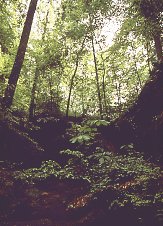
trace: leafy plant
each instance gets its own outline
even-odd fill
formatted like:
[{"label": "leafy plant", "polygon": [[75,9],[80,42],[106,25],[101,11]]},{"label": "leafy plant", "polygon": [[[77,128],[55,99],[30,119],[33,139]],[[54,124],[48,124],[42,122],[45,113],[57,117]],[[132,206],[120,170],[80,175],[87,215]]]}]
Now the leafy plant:
[{"label": "leafy plant", "polygon": [[109,124],[109,122],[105,120],[101,120],[95,119],[97,120],[86,120],[81,123],[82,124],[77,124],[73,123],[71,128],[68,130],[67,131],[68,136],[69,134],[70,142],[74,144],[90,146],[93,142],[95,140],[95,136],[98,134],[97,129],[98,127],[102,125],[105,126]]},{"label": "leafy plant", "polygon": [[[136,156],[134,152],[124,156],[119,155],[119,156],[106,152],[103,150],[98,148],[93,154],[89,155],[85,155],[78,151],[66,150],[61,153],[71,156],[67,163],[64,167],[59,166],[56,162],[51,160],[43,162],[40,168],[29,169],[15,174],[16,179],[20,179],[27,182],[35,182],[39,181],[44,180],[52,176],[56,178],[64,179],[66,178],[77,179],[81,178],[90,182],[90,192],[93,193],[100,191],[106,190],[111,187],[119,192],[120,196],[111,205],[112,207],[119,202],[121,203],[120,206],[129,203],[134,206],[147,206],[153,203],[161,202],[161,191],[159,185],[159,181],[161,177],[161,169],[157,166],[151,163],[146,161],[142,156]],[[153,192],[153,186],[155,189]]]},{"label": "leafy plant", "polygon": [[44,161],[41,166],[40,168],[31,168],[26,170],[20,171],[16,171],[14,175],[16,180],[20,180],[26,183],[37,183],[35,182],[43,181],[51,176],[56,177],[57,177],[58,173],[61,168],[61,166],[55,161],[50,160],[48,161]]}]

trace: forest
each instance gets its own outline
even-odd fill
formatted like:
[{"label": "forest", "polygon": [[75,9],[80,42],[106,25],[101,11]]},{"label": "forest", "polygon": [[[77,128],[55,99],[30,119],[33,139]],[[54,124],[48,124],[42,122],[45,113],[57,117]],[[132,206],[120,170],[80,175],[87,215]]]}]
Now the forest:
[{"label": "forest", "polygon": [[0,0],[0,132],[0,226],[132,226],[163,226],[163,221],[163,53],[163,0]]}]

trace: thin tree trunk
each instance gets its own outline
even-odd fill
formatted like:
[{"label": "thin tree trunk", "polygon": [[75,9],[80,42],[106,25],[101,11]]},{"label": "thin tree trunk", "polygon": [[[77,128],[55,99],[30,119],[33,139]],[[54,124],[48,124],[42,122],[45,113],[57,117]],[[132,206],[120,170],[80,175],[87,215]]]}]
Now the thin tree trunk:
[{"label": "thin tree trunk", "polygon": [[13,100],[14,95],[16,88],[17,83],[20,73],[23,63],[29,37],[33,20],[34,15],[36,8],[38,0],[31,0],[28,11],[22,34],[19,45],[17,53],[13,67],[9,78],[7,87],[5,91],[5,94],[3,104],[4,109],[9,108],[11,107]]},{"label": "thin tree trunk", "polygon": [[84,46],[84,42],[85,44],[86,36],[83,40],[82,45],[80,50],[77,54],[75,66],[75,69],[73,74],[71,78],[70,85],[69,94],[67,102],[66,117],[68,117],[69,113],[70,102],[71,100],[71,95],[74,83],[74,79],[76,75],[78,69],[79,61],[80,54],[82,53]]},{"label": "thin tree trunk", "polygon": [[[32,120],[35,115],[36,103],[36,93],[37,85],[39,74],[39,69],[37,59],[36,60],[36,67],[34,79],[33,84],[31,95],[31,100],[29,108],[29,121],[33,121]],[[45,25],[44,27],[44,31],[42,35],[42,40],[44,41],[47,28],[48,18],[49,10],[46,15]]]},{"label": "thin tree trunk", "polygon": [[103,98],[105,110],[106,114],[108,114],[107,103],[106,96],[105,81],[106,72],[105,68],[104,61],[102,54],[101,55],[102,62],[103,72],[102,80],[103,94]]},{"label": "thin tree trunk", "polygon": [[51,110],[50,108],[52,114],[53,111],[53,105],[54,101],[53,97],[54,97],[52,89],[52,75],[49,75],[48,73],[49,90],[50,94],[50,106]]},{"label": "thin tree trunk", "polygon": [[[142,88],[142,84],[140,76],[138,71],[137,64],[136,55],[135,51],[135,47],[132,45],[131,45],[133,53],[134,63],[134,68],[135,74],[136,74],[138,79],[139,87]],[[139,90],[136,86],[137,92],[138,94],[139,92]]]},{"label": "thin tree trunk", "polygon": [[74,72],[71,78],[70,86],[68,99],[67,103],[66,116],[67,118],[69,114],[69,112],[70,102],[72,90],[73,89],[74,79],[76,75],[78,67],[79,56],[77,56],[75,68]]},{"label": "thin tree trunk", "polygon": [[85,75],[83,71],[82,75],[83,73],[82,82],[82,92],[81,96],[82,102],[82,115],[83,117],[86,116],[85,102],[84,99],[84,91],[85,85],[84,80],[85,82]]},{"label": "thin tree trunk", "polygon": [[116,85],[117,96],[118,102],[118,108],[120,112],[121,109],[121,87],[119,82],[117,80]]},{"label": "thin tree trunk", "polygon": [[[103,70],[102,81],[103,95],[103,99],[104,103],[105,113],[108,114],[107,102],[106,97],[106,91],[105,87],[106,87],[105,83],[106,71],[105,67],[104,60],[102,53],[100,55],[101,55],[102,63]],[[100,51],[102,52],[102,48],[100,44],[100,42],[98,42],[99,48],[100,46]],[[97,38],[96,41],[97,43]]]},{"label": "thin tree trunk", "polygon": [[35,113],[36,104],[35,102],[35,98],[37,83],[39,75],[39,69],[36,67],[34,79],[33,84],[31,95],[31,100],[29,110],[29,121],[32,121],[33,117],[34,119]]},{"label": "thin tree trunk", "polygon": [[147,61],[149,70],[149,74],[151,74],[151,70],[150,61],[150,47],[149,49],[150,45],[148,40],[146,43],[147,57]]},{"label": "thin tree trunk", "polygon": [[[135,67],[135,72],[137,75],[139,86],[141,88],[142,88],[142,84],[140,76],[138,71],[136,59],[135,60],[134,65],[135,65],[134,69]],[[134,56],[134,58],[135,58],[135,57]]]},{"label": "thin tree trunk", "polygon": [[64,70],[62,66],[62,64],[59,68],[58,78],[57,85],[57,105],[59,108],[60,100],[60,91],[61,77],[63,73],[64,75]]},{"label": "thin tree trunk", "polygon": [[102,103],[101,95],[100,90],[99,79],[98,70],[97,63],[96,54],[94,46],[94,41],[93,36],[92,34],[91,40],[92,44],[92,48],[94,60],[95,71],[96,77],[97,89],[99,104],[99,108],[101,120],[103,118]]}]

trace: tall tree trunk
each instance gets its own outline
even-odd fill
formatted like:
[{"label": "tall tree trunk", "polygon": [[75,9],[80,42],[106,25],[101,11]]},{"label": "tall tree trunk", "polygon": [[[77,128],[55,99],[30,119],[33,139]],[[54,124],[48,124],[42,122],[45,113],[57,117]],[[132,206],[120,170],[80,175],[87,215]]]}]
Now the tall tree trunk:
[{"label": "tall tree trunk", "polygon": [[94,60],[95,72],[96,76],[97,90],[98,97],[99,103],[99,108],[101,120],[103,118],[102,103],[101,95],[100,90],[99,78],[98,71],[97,62],[95,49],[94,44],[94,39],[92,34],[91,40],[92,44],[92,48]]},{"label": "tall tree trunk", "polygon": [[82,91],[81,95],[82,103],[82,115],[83,117],[86,116],[87,111],[85,107],[85,94],[84,96],[85,90],[85,84],[86,86],[85,81],[86,79],[85,74],[86,73],[82,72],[83,75],[82,80]]},{"label": "tall tree trunk", "polygon": [[49,86],[50,100],[50,110],[52,114],[53,110],[53,108],[54,106],[53,107],[54,101],[54,96],[52,88],[52,82],[53,84],[52,79],[52,74],[49,74],[48,72],[48,80]]},{"label": "tall tree trunk", "polygon": [[136,88],[138,93],[139,93],[139,89],[140,88],[142,88],[142,84],[138,69],[137,64],[136,53],[135,48],[132,43],[131,46],[133,53],[133,57],[134,67],[135,75],[137,75],[138,82],[139,86],[139,88],[137,86]]},{"label": "tall tree trunk", "polygon": [[150,59],[150,44],[148,40],[147,39],[146,44],[147,58],[148,67],[149,71],[149,74],[151,74],[151,70]]},{"label": "tall tree trunk", "polygon": [[78,67],[79,61],[79,56],[77,56],[75,68],[74,72],[71,78],[70,85],[69,94],[67,102],[66,117],[70,116],[69,115],[69,110],[71,97],[72,89],[73,89],[74,79],[76,75]]},{"label": "tall tree trunk", "polygon": [[117,95],[118,109],[120,113],[121,111],[121,85],[119,81],[116,81],[116,89]]},{"label": "tall tree trunk", "polygon": [[[38,60],[36,59],[36,65],[35,74],[34,78],[33,85],[31,93],[31,99],[29,109],[29,121],[33,121],[32,120],[35,115],[36,103],[36,93],[37,85],[39,74],[39,70],[40,70],[38,66],[38,62],[37,62]],[[46,33],[48,20],[49,10],[48,10],[46,15],[44,29],[42,36],[42,41],[46,40],[45,39],[45,35]]]},{"label": "tall tree trunk", "polygon": [[5,94],[3,104],[4,109],[9,108],[11,107],[13,100],[14,95],[16,88],[17,83],[20,73],[24,59],[25,54],[30,33],[34,15],[36,8],[38,0],[31,0],[28,11],[22,34],[19,45],[17,53],[13,67],[9,78],[7,87],[5,91]]},{"label": "tall tree trunk", "polygon": [[29,121],[33,121],[32,120],[35,115],[35,106],[36,108],[35,98],[37,83],[39,75],[39,69],[36,67],[34,79],[33,84],[31,95],[31,98],[29,110]]},{"label": "tall tree trunk", "polygon": [[106,96],[106,87],[105,82],[106,72],[104,60],[102,52],[103,50],[101,46],[100,42],[97,41],[97,40],[96,38],[96,42],[98,42],[98,44],[100,48],[101,54],[100,54],[102,62],[103,73],[102,78],[102,83],[103,95],[103,99],[106,116],[108,113],[107,101]]},{"label": "tall tree trunk", "polygon": [[105,110],[106,116],[108,113],[107,103],[106,96],[106,89],[105,80],[106,72],[105,68],[104,61],[102,54],[101,55],[102,62],[103,72],[102,82],[103,92],[103,98]]},{"label": "tall tree trunk", "polygon": [[83,40],[81,48],[79,52],[77,53],[75,67],[74,72],[71,78],[69,92],[68,100],[67,101],[66,116],[67,118],[69,114],[70,100],[71,102],[71,95],[74,83],[74,79],[76,75],[78,69],[79,61],[80,54],[82,53],[84,46],[86,38],[86,36]]}]

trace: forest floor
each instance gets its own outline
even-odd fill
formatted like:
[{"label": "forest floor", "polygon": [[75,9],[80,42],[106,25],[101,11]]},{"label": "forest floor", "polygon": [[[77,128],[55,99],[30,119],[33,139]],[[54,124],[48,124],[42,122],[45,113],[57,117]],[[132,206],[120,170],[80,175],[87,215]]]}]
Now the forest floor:
[{"label": "forest floor", "polygon": [[35,185],[30,185],[20,186],[20,184],[15,184],[12,176],[13,172],[5,168],[1,167],[0,172],[0,176],[3,180],[0,187],[0,196],[1,202],[0,206],[1,216],[1,221],[0,225],[3,226],[7,225],[10,226],[39,226],[43,225],[52,226],[71,226],[82,225],[86,223],[88,217],[90,218],[95,214],[93,210],[86,218],[85,215],[81,216],[74,215],[71,211],[68,211],[68,205],[76,199],[76,198],[85,194],[88,192],[88,186],[81,181],[65,180],[60,180],[52,179],[48,182]]},{"label": "forest floor", "polygon": [[[0,128],[1,136],[0,150],[4,157],[9,157],[8,161],[0,161],[0,226],[106,226],[162,226],[163,220],[163,177],[162,168],[158,162],[152,162],[140,153],[136,152],[131,144],[123,147],[128,149],[122,154],[115,154],[94,144],[101,144],[101,140],[93,139],[91,145],[81,144],[76,149],[66,142],[63,148],[63,138],[60,140],[62,130],[59,130],[60,126],[63,130],[63,122],[59,126],[55,120],[41,124],[40,130],[36,130],[39,139],[37,139],[38,143],[47,145],[45,153],[42,157],[38,151],[34,156],[32,149],[36,147],[35,143],[24,133],[20,132],[25,130],[21,129],[17,130],[17,123],[12,121],[7,124],[2,124]],[[50,153],[46,155],[49,150],[56,151],[58,144],[62,144],[59,148],[61,152],[58,151],[58,158],[61,162],[59,163],[54,160],[58,159]],[[74,139],[88,138],[87,133],[82,136],[80,132],[76,138],[73,133]],[[93,133],[95,128],[92,128]]]},{"label": "forest floor", "polygon": [[[130,226],[131,224],[134,226],[156,226],[154,222],[149,220],[147,225],[137,221],[137,210],[133,210],[132,208],[120,208],[119,210],[108,215],[108,211],[103,206],[104,203],[94,202],[93,205],[87,205],[84,209],[82,204],[87,202],[87,198],[90,193],[90,185],[81,179],[77,180],[68,179],[60,180],[52,177],[39,183],[32,184],[25,184],[20,181],[15,179],[13,175],[16,171],[1,165],[0,170],[0,176],[1,180],[0,187],[0,226],[43,226],[41,225],[51,226],[106,226],[110,225],[115,226],[121,225]],[[139,212],[147,218],[156,210],[149,208],[140,208]],[[74,208],[68,208],[74,205]],[[161,222],[157,225],[161,226]]]}]

